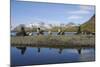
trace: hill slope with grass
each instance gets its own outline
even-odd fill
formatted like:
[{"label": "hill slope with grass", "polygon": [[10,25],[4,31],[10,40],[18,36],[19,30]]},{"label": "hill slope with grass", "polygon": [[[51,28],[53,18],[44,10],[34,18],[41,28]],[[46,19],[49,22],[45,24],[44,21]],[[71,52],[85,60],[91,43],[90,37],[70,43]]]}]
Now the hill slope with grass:
[{"label": "hill slope with grass", "polygon": [[95,15],[91,17],[88,21],[81,25],[81,31],[86,31],[91,32],[95,32]]},{"label": "hill slope with grass", "polygon": [[[81,25],[81,31],[84,32],[95,32],[95,15],[93,15],[89,20],[82,24]],[[77,32],[78,30],[78,26],[75,26],[71,27],[65,28],[65,31],[70,32]]]}]

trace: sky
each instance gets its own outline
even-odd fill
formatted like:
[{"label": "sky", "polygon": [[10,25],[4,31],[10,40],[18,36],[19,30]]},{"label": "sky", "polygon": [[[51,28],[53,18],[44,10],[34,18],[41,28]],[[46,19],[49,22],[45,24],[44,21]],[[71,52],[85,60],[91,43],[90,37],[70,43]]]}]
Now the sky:
[{"label": "sky", "polygon": [[84,5],[68,4],[59,4],[49,3],[33,2],[26,2],[25,0],[25,2],[13,0],[11,0],[11,22],[12,26],[16,26],[20,24],[26,24],[35,23],[44,22],[46,24],[69,24],[67,23],[72,22],[76,24],[81,24],[87,21],[94,15],[95,11],[95,6],[91,5]]}]

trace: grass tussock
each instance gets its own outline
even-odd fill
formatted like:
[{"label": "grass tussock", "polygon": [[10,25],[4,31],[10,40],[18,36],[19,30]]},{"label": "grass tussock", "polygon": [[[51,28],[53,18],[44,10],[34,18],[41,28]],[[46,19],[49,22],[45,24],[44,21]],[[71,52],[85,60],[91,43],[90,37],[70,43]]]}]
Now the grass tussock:
[{"label": "grass tussock", "polygon": [[66,36],[62,35],[56,36],[46,36],[41,35],[37,36],[23,36],[25,37],[21,36],[11,37],[11,44],[14,45],[26,45],[41,46],[94,46],[95,44],[95,36],[91,35],[76,35]]}]

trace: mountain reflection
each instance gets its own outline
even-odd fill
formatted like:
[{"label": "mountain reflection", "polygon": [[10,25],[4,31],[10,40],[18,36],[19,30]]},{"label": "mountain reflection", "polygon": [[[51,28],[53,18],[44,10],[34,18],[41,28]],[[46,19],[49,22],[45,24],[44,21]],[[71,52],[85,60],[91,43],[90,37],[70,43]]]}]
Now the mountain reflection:
[{"label": "mountain reflection", "polygon": [[[27,48],[28,47],[15,47],[19,50],[20,50],[22,55],[24,55]],[[62,54],[64,48],[57,48],[59,49],[58,53],[61,54]],[[77,50],[78,54],[81,54],[82,48],[78,48]],[[37,48],[37,52],[40,53],[41,51],[41,47],[35,47]],[[53,48],[48,48],[51,50]]]},{"label": "mountain reflection", "polygon": [[59,52],[57,53],[61,54],[63,50],[62,48],[59,48]]},{"label": "mountain reflection", "polygon": [[26,47],[15,47],[20,50],[21,50],[21,54],[24,55],[26,50]]},{"label": "mountain reflection", "polygon": [[40,48],[38,46],[37,50],[38,48],[38,53],[40,53]]},{"label": "mountain reflection", "polygon": [[77,53],[81,54],[81,50],[83,49],[80,48],[76,50],[79,52]]}]

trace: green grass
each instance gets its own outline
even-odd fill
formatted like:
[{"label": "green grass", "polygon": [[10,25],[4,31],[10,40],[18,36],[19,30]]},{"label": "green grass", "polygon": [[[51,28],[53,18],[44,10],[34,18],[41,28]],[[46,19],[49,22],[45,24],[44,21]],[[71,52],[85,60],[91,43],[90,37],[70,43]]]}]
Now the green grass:
[{"label": "green grass", "polygon": [[95,16],[92,17],[92,18],[85,23],[81,25],[81,30],[84,31],[95,32]]}]

